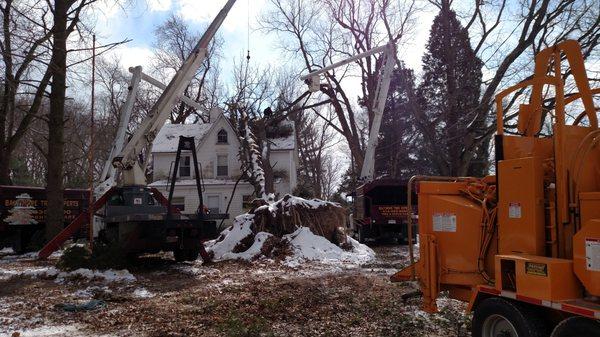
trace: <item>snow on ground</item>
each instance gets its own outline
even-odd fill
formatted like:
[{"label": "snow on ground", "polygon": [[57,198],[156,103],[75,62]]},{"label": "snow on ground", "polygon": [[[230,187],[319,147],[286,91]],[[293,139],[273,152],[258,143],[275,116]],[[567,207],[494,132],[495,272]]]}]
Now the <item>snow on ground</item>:
[{"label": "snow on ground", "polygon": [[[282,236],[282,242],[289,245],[291,253],[283,262],[290,267],[296,267],[308,261],[330,264],[339,263],[360,265],[371,261],[376,257],[373,250],[349,237],[346,239],[352,249],[345,250],[330,241],[322,236],[316,235],[307,227],[299,227],[293,233]],[[206,242],[207,251],[214,253],[214,261],[235,260],[244,260],[249,261],[267,258],[262,256],[263,246],[273,235],[265,232],[253,233],[252,228],[255,214],[243,214],[236,217],[232,226],[222,231],[219,239]],[[287,195],[280,200],[257,208],[254,213],[266,211],[273,213],[280,211],[287,215],[295,205],[306,209],[317,209],[328,206],[339,207],[337,204],[316,199],[309,200],[293,196]],[[243,251],[239,251],[241,247],[246,247],[251,243],[250,247]]]},{"label": "snow on ground", "polygon": [[100,280],[106,283],[126,283],[136,281],[136,277],[126,270],[113,270],[111,269],[103,271],[93,270],[82,268],[68,272],[62,272],[54,267],[50,266],[42,266],[40,267],[32,266],[25,269],[18,269],[4,268],[0,269],[0,280],[7,280],[14,277],[25,277],[51,279],[55,278],[56,283],[63,283],[70,280],[80,279],[95,280]]},{"label": "snow on ground", "polygon": [[[367,246],[359,243],[350,237],[346,237],[353,249],[347,251],[334,244],[322,236],[316,235],[307,227],[301,227],[293,233],[282,236],[283,240],[289,243],[291,250],[291,255],[284,260],[284,264],[294,268],[308,261],[319,262],[329,264],[341,263],[358,265],[372,261],[375,257],[375,252]],[[213,252],[215,261],[234,260],[238,259],[250,261],[259,258],[264,244],[273,234],[260,232],[255,235],[253,244],[246,250],[242,252],[234,252],[235,248],[246,238],[252,235],[251,229],[253,214],[246,214],[236,217],[233,225],[221,233],[222,241],[213,240],[206,243],[207,250]]]},{"label": "snow on ground", "polygon": [[109,287],[105,286],[91,286],[84,289],[79,289],[72,293],[75,297],[85,299],[89,299],[93,298],[94,294],[100,292],[104,293],[108,293],[112,292]]},{"label": "snow on ground", "polygon": [[230,259],[235,259],[237,258],[232,256],[234,248],[245,238],[252,235],[251,225],[255,214],[244,214],[236,217],[232,226],[224,230],[221,234],[224,239],[218,242],[216,240],[208,241],[205,245],[208,251],[212,251],[214,255],[214,260],[218,261]]},{"label": "snow on ground", "polygon": [[6,247],[8,248],[4,248],[0,249],[0,254],[3,255],[9,255],[14,254],[14,250],[12,248]]},{"label": "snow on ground", "polygon": [[81,334],[77,334],[82,327],[78,325],[57,325],[55,326],[44,326],[37,328],[32,329],[28,329],[21,331],[19,337],[55,337],[68,335],[71,336],[84,336]]},{"label": "snow on ground", "polygon": [[346,251],[331,242],[324,237],[313,234],[309,228],[305,227],[301,227],[293,233],[284,236],[284,239],[289,241],[293,255],[286,258],[284,263],[291,267],[297,267],[306,261],[316,261],[326,263],[336,263],[343,262],[355,264],[360,264],[368,262],[375,258],[375,252],[367,246],[359,243],[355,240],[349,237],[347,238],[349,242],[353,247],[351,251]]},{"label": "snow on ground", "polygon": [[[36,328],[26,329],[19,331],[14,331],[19,333],[18,337],[116,337],[120,334],[92,334],[88,331],[83,330],[84,326],[80,324],[71,324],[69,325],[46,325]],[[4,335],[0,334],[0,336],[15,336],[12,334],[8,334]]]},{"label": "snow on ground", "polygon": [[57,275],[56,280],[57,283],[62,283],[67,280],[78,279],[86,279],[91,280],[96,279],[101,280],[107,283],[117,283],[122,282],[127,283],[136,281],[136,277],[131,274],[128,270],[116,270],[110,269],[102,271],[97,270],[93,270],[82,268],[80,268],[73,271],[67,272],[61,272]]},{"label": "snow on ground", "polygon": [[[264,257],[252,262],[226,261],[203,266],[202,260],[175,264],[170,254],[159,254],[140,258],[138,267],[132,269],[136,283],[104,282],[104,278],[93,276],[93,282],[88,282],[88,276],[97,274],[93,271],[80,271],[72,273],[82,278],[63,283],[43,278],[0,280],[0,285],[6,284],[4,294],[0,288],[0,336],[20,332],[22,336],[56,337],[61,336],[119,336],[137,333],[141,336],[161,336],[179,332],[183,335],[233,335],[240,324],[257,329],[257,334],[297,336],[314,335],[379,336],[396,335],[403,330],[402,336],[465,336],[467,316],[463,314],[465,304],[444,298],[437,300],[442,313],[434,315],[423,312],[417,297],[404,302],[399,300],[401,295],[415,289],[406,284],[391,284],[387,275],[376,271],[377,268],[399,269],[407,265],[407,247],[394,245],[367,247],[350,242],[355,248],[348,252],[311,233],[307,228],[301,228],[289,236],[291,250],[301,250],[304,262],[294,268]],[[102,309],[74,314],[57,311],[54,306],[63,303],[84,303],[93,298],[105,300],[107,306]],[[50,261],[21,261],[0,266],[0,270],[8,269],[15,270],[32,269],[31,275],[51,268]],[[336,255],[353,254],[346,262],[335,262]],[[371,262],[362,264],[360,255]],[[456,326],[462,326],[460,334],[455,332]]]},{"label": "snow on ground", "polygon": [[31,253],[27,253],[19,255],[7,255],[0,258],[0,264],[12,263],[16,261],[34,260],[37,259],[37,252],[29,252]]},{"label": "snow on ground", "polygon": [[133,293],[133,296],[137,298],[151,298],[155,296],[155,294],[147,290],[146,288],[142,287],[140,288],[136,288]]},{"label": "snow on ground", "polygon": [[260,232],[255,235],[254,239],[254,243],[246,251],[239,253],[227,252],[224,254],[222,254],[220,260],[227,260],[240,259],[250,261],[259,256],[263,247],[263,246],[267,239],[273,236],[272,234],[264,232]]},{"label": "snow on ground", "polygon": [[14,277],[20,277],[43,278],[53,278],[57,276],[59,272],[56,268],[52,267],[45,266],[41,267],[35,267],[33,266],[26,269],[20,269],[4,268],[0,269],[0,280],[7,280]]}]

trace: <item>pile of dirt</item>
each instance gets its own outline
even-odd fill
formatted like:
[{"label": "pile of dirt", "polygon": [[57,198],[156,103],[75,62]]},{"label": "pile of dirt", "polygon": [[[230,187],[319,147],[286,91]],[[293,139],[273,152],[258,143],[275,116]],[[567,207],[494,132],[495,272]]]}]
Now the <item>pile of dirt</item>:
[{"label": "pile of dirt", "polygon": [[207,242],[207,250],[212,253],[216,261],[237,259],[252,260],[263,258],[270,258],[284,261],[287,265],[296,266],[306,260],[326,262],[338,261],[356,263],[366,263],[374,258],[374,252],[368,247],[357,242],[345,234],[345,211],[339,204],[315,199],[309,200],[288,195],[282,199],[272,204],[257,203],[251,211],[236,218],[232,226],[224,230],[216,240]]}]

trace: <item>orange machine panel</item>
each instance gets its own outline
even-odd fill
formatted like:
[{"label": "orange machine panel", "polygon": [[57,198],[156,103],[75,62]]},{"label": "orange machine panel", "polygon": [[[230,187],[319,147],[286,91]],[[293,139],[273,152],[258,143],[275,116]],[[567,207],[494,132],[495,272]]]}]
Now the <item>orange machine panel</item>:
[{"label": "orange machine panel", "polygon": [[580,298],[582,294],[580,285],[573,271],[573,261],[571,260],[529,255],[496,255],[496,288],[499,290],[505,290],[514,291],[518,295],[538,299],[550,301],[560,301]]},{"label": "orange machine panel", "polygon": [[581,225],[586,225],[589,220],[596,219],[600,219],[600,192],[584,192],[579,194],[580,204],[580,211]]},{"label": "orange machine panel", "polygon": [[542,162],[539,157],[528,157],[519,159],[503,160],[498,163],[498,189],[499,193],[498,204],[499,213],[498,220],[499,254],[508,254],[519,253],[537,255],[544,255],[545,249],[545,231],[543,173]]},{"label": "orange machine panel", "polygon": [[600,218],[593,220],[589,220],[585,223],[580,231],[573,237],[573,257],[575,273],[586,289],[589,293],[595,296],[600,296]]},{"label": "orange machine panel", "polygon": [[508,160],[511,159],[515,159],[527,157],[540,157],[544,159],[553,157],[553,143],[551,138],[545,138],[523,137],[519,136],[503,135],[502,138],[504,159]]},{"label": "orange machine panel", "polygon": [[419,221],[420,233],[435,238],[438,252],[444,252],[437,256],[440,273],[439,278],[441,284],[460,285],[471,285],[485,282],[477,270],[477,266],[481,228],[482,210],[480,205],[461,195],[460,189],[465,187],[466,183],[444,182],[421,182],[419,192]]}]

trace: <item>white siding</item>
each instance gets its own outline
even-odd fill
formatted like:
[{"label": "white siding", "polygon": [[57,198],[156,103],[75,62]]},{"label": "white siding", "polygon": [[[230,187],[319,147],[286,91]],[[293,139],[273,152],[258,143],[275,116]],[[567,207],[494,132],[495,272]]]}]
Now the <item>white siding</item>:
[{"label": "white siding", "polygon": [[[224,225],[229,226],[235,217],[236,216],[243,213],[242,204],[243,206],[243,195],[251,195],[253,192],[253,188],[250,184],[241,182],[239,183],[229,209],[230,218],[224,221]],[[185,198],[185,214],[193,214],[197,211],[199,204],[198,195],[195,186],[176,186],[174,192],[174,198]],[[219,196],[220,212],[225,213],[233,187],[233,185],[205,185],[205,190],[202,197],[207,200],[208,196]],[[168,194],[168,187],[158,187],[159,191],[163,193],[167,198]]]},{"label": "white siding", "polygon": [[[217,155],[228,155],[228,184],[218,184],[218,180],[205,185],[204,197],[206,198],[210,195],[218,196],[220,201],[220,211],[224,213],[233,189],[233,184],[240,174],[240,163],[238,159],[238,154],[240,143],[231,126],[222,116],[198,144],[197,149],[198,160],[202,167],[202,171],[204,179],[215,179]],[[298,156],[296,150],[280,150],[271,152],[271,164],[276,164],[274,170],[282,170],[286,172],[286,177],[275,184],[275,192],[281,197],[293,191],[297,183],[297,176]],[[174,161],[176,153],[153,153],[153,181],[167,180],[171,165]],[[236,216],[243,213],[243,196],[253,194],[253,188],[248,182],[240,182],[238,186],[229,210],[230,218],[224,223],[229,225]],[[175,185],[174,197],[185,198],[185,213],[195,213],[199,204],[198,196],[195,186],[191,185]],[[228,132],[228,144],[217,144],[218,132],[223,129]],[[159,190],[168,196],[167,186],[158,186]],[[194,171],[192,167],[192,180],[194,177]]]},{"label": "white siding", "polygon": [[[240,143],[228,122],[221,118],[213,128],[209,134],[207,134],[200,144],[198,150],[198,159],[202,166],[203,170],[204,178],[214,179],[216,172],[217,155],[228,155],[229,177],[234,179],[238,177],[240,173],[240,165],[238,159],[238,154]],[[217,134],[221,129],[225,129],[228,133],[228,144],[217,144]]]}]

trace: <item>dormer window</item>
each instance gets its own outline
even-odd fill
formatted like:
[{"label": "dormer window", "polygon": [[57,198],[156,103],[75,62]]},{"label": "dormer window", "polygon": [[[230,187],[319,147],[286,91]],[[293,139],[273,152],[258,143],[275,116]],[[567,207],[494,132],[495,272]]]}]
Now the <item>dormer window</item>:
[{"label": "dormer window", "polygon": [[228,142],[228,135],[226,130],[222,129],[218,132],[217,139],[217,144],[227,144]]}]

